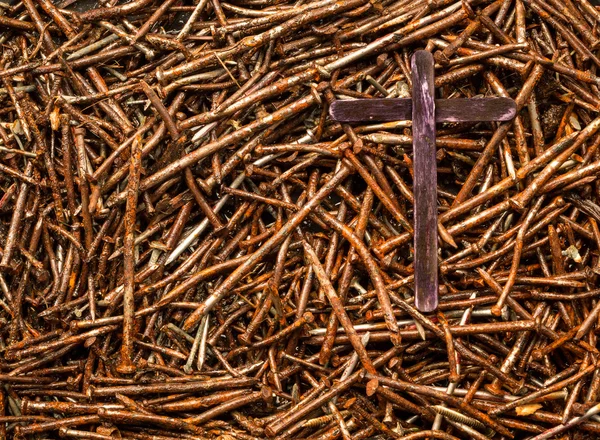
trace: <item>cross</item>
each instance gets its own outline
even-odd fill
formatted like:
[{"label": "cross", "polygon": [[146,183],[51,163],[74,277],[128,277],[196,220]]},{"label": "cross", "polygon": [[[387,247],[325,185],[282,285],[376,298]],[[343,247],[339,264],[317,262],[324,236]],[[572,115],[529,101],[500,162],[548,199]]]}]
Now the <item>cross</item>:
[{"label": "cross", "polygon": [[492,121],[508,121],[516,116],[516,106],[513,100],[505,98],[434,99],[434,62],[430,51],[420,50],[414,53],[411,60],[412,78],[412,99],[374,99],[362,100],[358,106],[356,100],[338,100],[333,102],[330,108],[330,117],[340,122],[382,122],[412,119],[413,142],[414,206],[414,263],[415,305],[421,312],[429,312],[435,310],[438,304],[437,200],[437,181],[435,135],[435,122]]}]

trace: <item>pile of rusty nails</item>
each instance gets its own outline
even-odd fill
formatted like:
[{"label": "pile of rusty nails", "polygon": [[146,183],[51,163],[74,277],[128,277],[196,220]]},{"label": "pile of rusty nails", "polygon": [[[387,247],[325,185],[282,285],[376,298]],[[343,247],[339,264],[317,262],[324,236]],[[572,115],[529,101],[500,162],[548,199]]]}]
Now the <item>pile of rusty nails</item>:
[{"label": "pile of rusty nails", "polygon": [[[145,439],[368,439],[598,438],[600,434],[599,316],[600,184],[600,76],[600,11],[587,0],[280,0],[118,1],[104,0],[87,9],[74,0],[20,0],[0,7],[0,438]],[[514,98],[519,112],[514,122],[442,124],[438,127],[440,308],[427,316],[415,310],[413,297],[411,121],[341,125],[328,118],[328,105],[335,99],[409,96],[411,55],[417,48],[432,51],[436,61],[436,92],[439,98],[501,96]]]}]

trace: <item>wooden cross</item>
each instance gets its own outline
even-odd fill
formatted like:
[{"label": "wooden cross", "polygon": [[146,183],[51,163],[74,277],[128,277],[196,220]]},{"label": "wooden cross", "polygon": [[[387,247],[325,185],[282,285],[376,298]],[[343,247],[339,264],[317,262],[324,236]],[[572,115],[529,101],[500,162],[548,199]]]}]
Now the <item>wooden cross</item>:
[{"label": "wooden cross", "polygon": [[505,98],[434,99],[434,63],[432,55],[427,51],[421,50],[414,53],[411,60],[412,76],[412,99],[392,99],[338,100],[333,102],[330,108],[330,117],[340,122],[382,122],[412,119],[413,142],[414,202],[414,257],[415,305],[419,311],[428,312],[435,310],[438,304],[437,200],[437,181],[435,135],[435,122],[488,121],[508,121],[516,116],[516,106],[513,100]]}]

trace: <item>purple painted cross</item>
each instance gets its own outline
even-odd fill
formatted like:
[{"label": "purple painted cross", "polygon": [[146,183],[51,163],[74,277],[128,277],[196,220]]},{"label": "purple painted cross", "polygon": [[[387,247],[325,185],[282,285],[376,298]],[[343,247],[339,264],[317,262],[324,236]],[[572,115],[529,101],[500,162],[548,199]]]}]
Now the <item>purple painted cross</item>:
[{"label": "purple painted cross", "polygon": [[330,108],[330,117],[340,122],[380,122],[412,119],[413,141],[414,201],[414,256],[415,304],[418,310],[428,312],[435,310],[438,304],[437,200],[437,179],[435,137],[435,122],[487,121],[507,121],[515,118],[516,108],[514,101],[508,98],[434,99],[434,63],[432,55],[427,51],[421,50],[414,53],[411,61],[412,73],[412,99],[377,99],[361,100],[360,105],[356,105],[356,100],[340,100],[333,102]]}]

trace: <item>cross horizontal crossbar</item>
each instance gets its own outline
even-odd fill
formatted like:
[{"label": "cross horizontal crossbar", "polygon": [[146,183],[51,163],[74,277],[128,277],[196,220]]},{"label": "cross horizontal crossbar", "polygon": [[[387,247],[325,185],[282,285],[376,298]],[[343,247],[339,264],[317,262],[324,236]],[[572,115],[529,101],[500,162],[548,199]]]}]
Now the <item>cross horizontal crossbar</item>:
[{"label": "cross horizontal crossbar", "polygon": [[[462,122],[507,121],[513,119],[516,114],[516,103],[510,98],[493,97],[495,98],[473,98],[439,99],[435,100],[435,122]],[[371,99],[338,100],[333,102],[330,107],[330,114],[332,118],[340,122],[385,122],[412,119],[412,99],[375,98]]]}]

